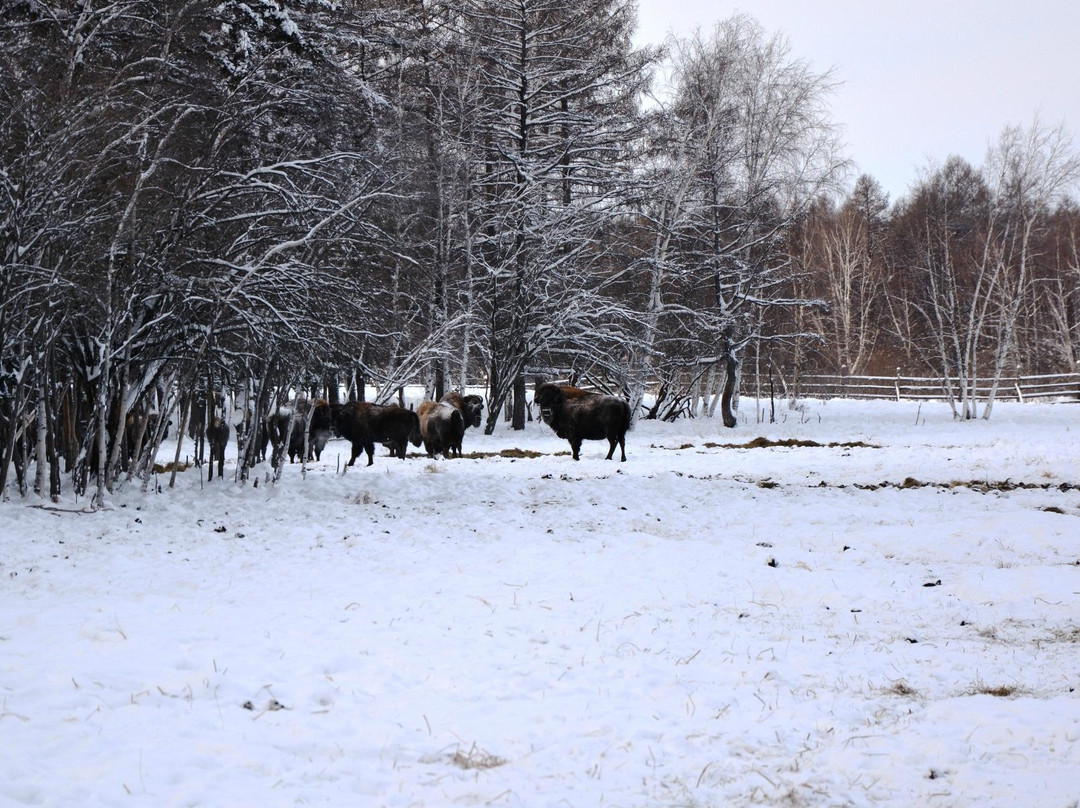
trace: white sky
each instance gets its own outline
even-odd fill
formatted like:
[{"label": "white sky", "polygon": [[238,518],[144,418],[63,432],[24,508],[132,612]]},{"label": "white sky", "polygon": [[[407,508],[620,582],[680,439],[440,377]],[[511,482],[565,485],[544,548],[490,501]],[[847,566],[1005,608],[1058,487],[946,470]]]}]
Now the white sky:
[{"label": "white sky", "polygon": [[686,34],[698,27],[707,30],[736,11],[745,11],[769,32],[782,32],[790,41],[792,57],[806,59],[816,71],[834,68],[834,77],[841,82],[833,102],[834,119],[845,127],[847,143],[858,172],[873,174],[894,200],[905,192],[923,170],[957,153],[978,167],[983,163],[987,147],[1007,124],[1031,125],[1036,116],[1047,126],[1062,124],[1075,135],[1080,125],[1080,0],[639,0],[639,42],[660,43],[668,32]]}]

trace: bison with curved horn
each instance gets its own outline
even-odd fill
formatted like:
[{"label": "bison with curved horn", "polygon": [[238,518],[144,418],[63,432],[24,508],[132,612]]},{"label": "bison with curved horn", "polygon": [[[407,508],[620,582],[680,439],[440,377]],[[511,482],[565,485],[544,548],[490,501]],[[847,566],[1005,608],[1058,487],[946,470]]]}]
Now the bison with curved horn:
[{"label": "bison with curved horn", "polygon": [[436,454],[442,453],[447,458],[455,456],[460,457],[462,452],[462,441],[465,429],[465,421],[461,411],[448,402],[443,401],[437,402],[427,401],[420,404],[417,410],[424,447],[430,457],[434,458]]},{"label": "bison with curved horn", "polygon": [[368,466],[373,465],[374,443],[386,443],[390,445],[392,455],[404,459],[406,455],[408,442],[418,447],[422,441],[419,419],[416,412],[394,405],[378,405],[365,402],[352,402],[347,404],[331,405],[331,421],[336,432],[351,443],[351,456],[347,465],[351,467],[362,451],[367,453]]},{"label": "bison with curved horn", "polygon": [[572,447],[573,460],[579,460],[579,453],[582,441],[607,439],[610,447],[606,459],[611,460],[617,445],[621,450],[621,461],[626,461],[625,446],[625,436],[630,426],[630,409],[628,404],[619,398],[582,390],[573,386],[545,383],[537,387],[534,400],[540,409],[541,419],[552,428],[559,437],[567,439]]}]

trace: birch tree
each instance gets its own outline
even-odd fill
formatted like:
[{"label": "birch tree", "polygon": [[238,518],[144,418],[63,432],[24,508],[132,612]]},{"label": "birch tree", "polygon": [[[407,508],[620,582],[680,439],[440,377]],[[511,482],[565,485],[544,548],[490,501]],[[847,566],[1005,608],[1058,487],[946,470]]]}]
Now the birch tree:
[{"label": "birch tree", "polygon": [[[1052,211],[1080,176],[1080,165],[1068,134],[1060,128],[1048,129],[1036,123],[1029,129],[1008,126],[988,155],[986,167],[980,171],[955,156],[923,183],[900,214],[911,265],[920,281],[910,304],[924,326],[920,354],[927,366],[944,379],[956,418],[977,418],[981,399],[983,417],[988,417],[1010,357],[1018,358],[1017,327],[1025,305],[1035,305],[1036,293],[1033,285]],[[978,388],[983,372],[990,381],[985,391]]]},{"label": "birch tree", "polygon": [[695,269],[696,281],[683,307],[700,312],[695,331],[706,339],[697,359],[699,364],[719,363],[726,375],[721,403],[724,424],[734,426],[741,351],[754,340],[789,339],[795,335],[783,329],[765,333],[766,313],[807,303],[790,295],[791,264],[785,242],[792,226],[803,216],[814,199],[835,187],[846,170],[836,129],[829,118],[828,101],[833,86],[829,72],[819,73],[792,57],[786,40],[780,35],[769,36],[750,18],[736,14],[706,35],[699,32],[688,40],[673,42],[671,100],[665,125],[687,134],[678,138],[686,146],[675,153],[682,164],[669,173],[681,183],[687,175],[694,179],[688,194],[677,190],[662,198],[682,201],[666,214],[686,221],[678,227],[680,260]]},{"label": "birch tree", "polygon": [[1037,120],[1028,128],[1011,126],[1004,129],[996,145],[989,151],[987,171],[995,199],[995,219],[1001,220],[994,243],[987,251],[993,267],[989,271],[998,275],[997,283],[991,284],[1001,296],[989,323],[994,347],[992,378],[983,411],[983,418],[989,418],[1009,357],[1016,355],[1017,328],[1023,305],[1033,301],[1033,280],[1039,263],[1046,257],[1041,252],[1051,222],[1049,213],[1080,180],[1080,159],[1070,134],[1062,127],[1046,127]]},{"label": "birch tree", "polygon": [[879,188],[875,191],[869,178],[863,177],[838,210],[833,210],[824,202],[815,208],[806,228],[809,232],[809,253],[803,257],[813,275],[812,295],[823,300],[826,306],[811,309],[811,321],[824,340],[826,354],[834,358],[834,369],[857,375],[863,372],[877,344],[883,317],[881,306],[884,287],[883,256],[881,252],[881,235],[886,204]]}]

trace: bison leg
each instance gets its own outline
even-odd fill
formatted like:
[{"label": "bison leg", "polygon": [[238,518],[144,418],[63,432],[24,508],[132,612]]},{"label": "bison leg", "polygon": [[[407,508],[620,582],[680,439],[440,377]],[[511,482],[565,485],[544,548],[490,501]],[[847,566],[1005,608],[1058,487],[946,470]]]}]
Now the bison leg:
[{"label": "bison leg", "polygon": [[617,438],[611,437],[613,438],[608,438],[609,442],[609,451],[606,457],[606,460],[611,460],[613,456],[618,440]]},{"label": "bison leg", "polygon": [[374,446],[374,442],[369,442],[364,445],[364,450],[368,457],[368,461],[367,466],[373,465]]},{"label": "bison leg", "polygon": [[581,440],[571,440],[572,456],[575,461],[580,460],[579,455],[581,444]]}]

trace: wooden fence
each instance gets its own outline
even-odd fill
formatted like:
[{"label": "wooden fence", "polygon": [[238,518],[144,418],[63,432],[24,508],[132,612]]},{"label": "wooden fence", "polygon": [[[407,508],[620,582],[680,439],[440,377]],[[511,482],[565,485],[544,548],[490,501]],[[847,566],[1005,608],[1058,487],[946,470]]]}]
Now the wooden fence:
[{"label": "wooden fence", "polygon": [[[819,398],[945,400],[949,397],[944,380],[938,378],[895,376],[805,375],[798,379],[795,395],[800,397]],[[997,400],[1021,401],[1058,398],[1080,400],[1080,373],[1003,377],[999,382],[996,395]],[[975,382],[975,396],[984,401],[990,394],[993,384],[992,378],[977,378]],[[744,376],[743,395],[753,394],[757,388],[754,378]],[[954,381],[952,385],[953,396],[958,398],[960,386]],[[776,394],[781,395],[780,384],[774,383]],[[763,378],[763,391],[768,389],[767,380]],[[786,392],[791,393],[790,385]]]}]

